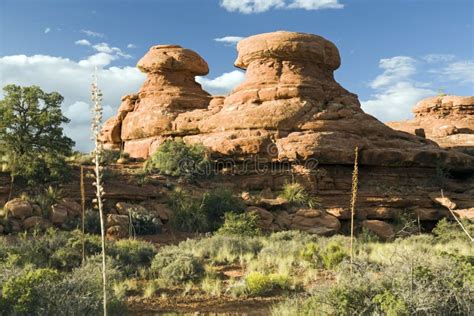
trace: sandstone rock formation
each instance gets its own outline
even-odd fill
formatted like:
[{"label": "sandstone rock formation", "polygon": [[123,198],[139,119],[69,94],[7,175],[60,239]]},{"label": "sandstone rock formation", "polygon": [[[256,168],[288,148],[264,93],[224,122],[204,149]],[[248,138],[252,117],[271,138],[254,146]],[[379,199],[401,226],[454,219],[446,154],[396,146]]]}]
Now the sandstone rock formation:
[{"label": "sandstone rock formation", "polygon": [[119,115],[106,123],[103,140],[115,147],[119,143],[114,135],[118,135],[117,129],[121,120],[120,142],[126,143],[124,149],[133,156],[145,158],[168,137],[179,136],[189,143],[201,143],[211,151],[212,155],[244,159],[252,155],[279,161],[304,161],[314,157],[321,164],[336,164],[349,165],[353,163],[355,146],[360,147],[360,164],[376,166],[410,166],[431,167],[442,164],[461,170],[474,168],[474,160],[470,157],[459,153],[444,151],[428,140],[393,130],[371,116],[364,113],[356,96],[343,88],[334,80],[333,72],[340,66],[340,58],[338,50],[334,44],[319,36],[281,31],[253,36],[240,41],[237,47],[239,52],[235,65],[247,71],[245,81],[224,99],[220,97],[213,99],[194,81],[194,76],[207,73],[207,64],[195,53],[177,46],[154,46],[137,65],[140,69],[148,73],[148,78],[137,96],[126,97],[119,111]]},{"label": "sandstone rock formation", "polygon": [[464,97],[447,95],[427,98],[421,101],[414,107],[413,111],[415,118],[411,120],[386,123],[392,128],[431,139],[444,148],[450,148],[459,150],[474,155],[474,96]]},{"label": "sandstone rock formation", "polygon": [[211,99],[210,95],[201,89],[200,85],[193,79],[198,75],[205,75],[209,72],[207,63],[194,51],[174,45],[158,45],[152,47],[146,55],[138,62],[137,67],[143,72],[147,74],[147,79],[137,94],[128,95],[124,97],[117,116],[110,119],[104,124],[101,139],[110,148],[120,148],[123,142],[125,151],[136,157],[148,157],[149,149],[157,146],[161,141],[161,136],[172,134],[172,125],[178,114],[196,109],[207,108]]}]

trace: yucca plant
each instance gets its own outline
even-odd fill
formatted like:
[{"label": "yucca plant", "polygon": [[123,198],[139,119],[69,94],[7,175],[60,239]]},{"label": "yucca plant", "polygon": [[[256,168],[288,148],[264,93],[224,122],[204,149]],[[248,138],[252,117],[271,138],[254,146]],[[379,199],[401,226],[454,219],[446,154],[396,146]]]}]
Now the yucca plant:
[{"label": "yucca plant", "polygon": [[101,164],[104,151],[101,143],[99,139],[102,125],[103,112],[102,103],[102,94],[97,83],[97,76],[95,71],[92,86],[92,100],[93,104],[92,113],[93,114],[91,123],[94,145],[93,157],[95,181],[93,184],[96,188],[96,197],[93,202],[94,202],[99,212],[101,231],[102,261],[103,294],[103,311],[104,315],[107,315],[107,295],[106,290],[107,286],[106,265],[105,233],[105,224],[103,210],[103,199],[104,191],[102,183],[102,174],[103,168]]}]

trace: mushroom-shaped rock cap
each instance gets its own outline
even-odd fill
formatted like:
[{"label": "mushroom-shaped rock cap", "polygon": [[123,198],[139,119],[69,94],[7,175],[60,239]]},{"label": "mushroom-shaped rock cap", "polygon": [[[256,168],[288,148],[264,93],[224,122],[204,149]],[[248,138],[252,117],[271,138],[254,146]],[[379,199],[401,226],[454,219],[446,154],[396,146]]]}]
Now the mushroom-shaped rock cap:
[{"label": "mushroom-shaped rock cap", "polygon": [[187,71],[195,75],[207,75],[209,71],[208,65],[204,59],[198,54],[192,50],[183,48],[177,45],[157,45],[150,48],[150,49],[138,62],[137,66],[142,72],[149,73],[169,71]]},{"label": "mushroom-shaped rock cap", "polygon": [[331,42],[320,36],[311,34],[282,31],[267,33],[257,35],[246,38],[240,41],[237,46],[238,52],[238,56],[234,66],[244,69],[254,60],[260,60],[266,58],[271,58],[321,64],[325,65],[332,70],[337,69],[340,65],[340,56],[337,47]]}]

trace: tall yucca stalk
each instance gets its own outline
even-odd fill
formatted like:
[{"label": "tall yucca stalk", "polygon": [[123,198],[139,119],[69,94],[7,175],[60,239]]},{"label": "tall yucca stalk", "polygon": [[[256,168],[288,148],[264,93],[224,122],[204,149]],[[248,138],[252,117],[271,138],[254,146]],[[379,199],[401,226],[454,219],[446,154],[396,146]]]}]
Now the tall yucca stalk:
[{"label": "tall yucca stalk", "polygon": [[359,149],[357,145],[355,148],[354,166],[352,178],[351,203],[351,226],[350,249],[350,271],[352,275],[353,264],[354,250],[353,252],[354,230],[355,207],[356,202],[358,189],[358,153]]},{"label": "tall yucca stalk", "polygon": [[81,213],[82,232],[82,236],[81,240],[82,244],[82,261],[84,264],[85,260],[85,194],[84,173],[84,166],[81,165],[80,172],[80,187],[81,203],[81,207],[82,215]]},{"label": "tall yucca stalk", "polygon": [[102,124],[103,110],[101,102],[102,102],[102,94],[97,83],[97,69],[96,69],[93,77],[92,90],[92,100],[93,104],[92,113],[93,114],[92,121],[92,127],[94,146],[95,144],[93,155],[94,170],[95,180],[94,185],[96,188],[96,197],[94,200],[96,206],[99,212],[101,229],[102,259],[103,296],[103,314],[107,316],[107,295],[106,290],[107,286],[106,265],[105,233],[105,227],[103,209],[103,202],[102,198],[104,194],[102,183],[102,169],[101,162],[103,154],[103,148],[99,138]]}]

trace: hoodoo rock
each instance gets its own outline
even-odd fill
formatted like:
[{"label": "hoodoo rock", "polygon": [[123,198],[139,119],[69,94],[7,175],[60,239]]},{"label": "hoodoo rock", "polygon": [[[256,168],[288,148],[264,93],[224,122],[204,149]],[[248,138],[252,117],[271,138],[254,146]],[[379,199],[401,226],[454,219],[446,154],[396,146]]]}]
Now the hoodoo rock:
[{"label": "hoodoo rock", "polygon": [[356,95],[346,90],[335,81],[333,73],[340,65],[340,57],[337,47],[329,41],[317,35],[281,31],[252,36],[239,42],[236,66],[246,70],[246,80],[225,98],[219,97],[213,99],[194,81],[194,76],[207,74],[208,70],[206,62],[194,52],[177,46],[154,46],[138,63],[138,68],[148,74],[148,78],[138,94],[126,97],[121,105],[118,116],[108,121],[104,128],[104,140],[117,145],[117,126],[121,125],[120,142],[124,142],[124,150],[134,157],[148,157],[166,138],[180,136],[188,143],[199,143],[208,148],[214,157],[220,156],[243,159],[253,155],[278,161],[304,161],[310,158],[316,159],[322,164],[340,164],[349,165],[353,163],[355,146],[359,147],[361,164],[375,166],[409,166],[432,167],[440,164],[449,165],[453,169],[469,169],[474,167],[473,158],[460,153],[443,150],[431,141],[391,129],[373,117],[363,112]]},{"label": "hoodoo rock", "polygon": [[413,134],[423,136],[434,141],[444,148],[450,148],[458,150],[474,155],[474,96],[465,97],[447,95],[427,98],[421,101],[414,107],[413,111],[415,118],[412,120],[386,123],[392,128]]},{"label": "hoodoo rock", "polygon": [[148,157],[150,148],[156,148],[162,141],[161,136],[173,135],[172,124],[178,114],[197,109],[207,108],[211,99],[210,95],[202,89],[200,85],[194,80],[196,75],[205,75],[209,72],[207,63],[194,51],[175,45],[158,45],[152,47],[146,55],[138,62],[137,67],[143,72],[147,74],[147,78],[138,93],[124,97],[117,116],[110,119],[105,123],[102,133],[102,141],[110,148],[121,147],[122,142],[125,150],[133,157]]},{"label": "hoodoo rock", "polygon": [[[431,199],[429,195],[443,188],[445,197],[450,198],[460,211],[472,208],[474,180],[474,157],[461,151],[447,149],[470,146],[472,132],[473,98],[442,97],[422,102],[415,111],[417,117],[409,129],[395,130],[362,111],[357,95],[346,90],[334,80],[334,72],[342,64],[337,47],[329,41],[317,35],[281,31],[248,37],[237,44],[238,56],[234,65],[247,71],[245,80],[226,97],[219,96],[211,97],[193,78],[208,73],[207,64],[196,53],[178,46],[154,46],[139,62],[137,66],[149,76],[138,93],[124,97],[117,116],[106,123],[103,130],[103,142],[110,148],[122,148],[133,157],[148,158],[165,139],[179,137],[189,144],[201,144],[208,149],[211,158],[227,158],[238,167],[245,166],[245,172],[228,175],[223,171],[211,180],[200,179],[202,187],[230,186],[234,189],[249,192],[269,188],[273,192],[279,191],[286,182],[297,181],[321,201],[321,210],[292,213],[285,200],[260,197],[254,204],[270,213],[260,212],[262,224],[271,229],[290,227],[322,233],[321,226],[328,234],[344,229],[350,214],[348,207],[350,202],[355,148],[359,147],[359,186],[356,209],[356,220],[391,221],[409,212],[424,221],[436,221],[445,213],[438,200]],[[255,156],[265,162],[268,173],[253,169]],[[435,132],[445,136],[434,137]],[[251,197],[245,201],[250,205]]]}]

